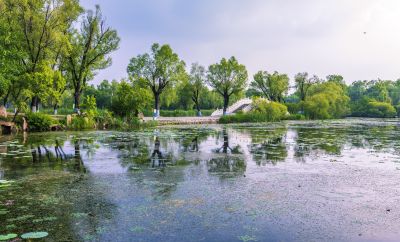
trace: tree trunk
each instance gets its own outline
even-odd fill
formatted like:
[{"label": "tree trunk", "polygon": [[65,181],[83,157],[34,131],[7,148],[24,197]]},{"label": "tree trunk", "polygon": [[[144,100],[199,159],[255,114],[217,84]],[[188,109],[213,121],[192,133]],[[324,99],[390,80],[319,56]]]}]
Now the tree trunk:
[{"label": "tree trunk", "polygon": [[34,96],[31,101],[31,112],[35,113],[36,112],[38,111],[38,97],[36,96]]},{"label": "tree trunk", "polygon": [[200,108],[200,105],[198,101],[195,103],[197,111],[197,116],[201,117],[202,116]]},{"label": "tree trunk", "polygon": [[224,102],[223,111],[223,115],[226,115],[227,114],[227,110],[229,103],[229,95],[225,94],[224,97]]},{"label": "tree trunk", "polygon": [[58,104],[55,104],[54,107],[54,115],[57,115],[58,113]]},{"label": "tree trunk", "polygon": [[75,90],[74,97],[74,111],[79,114],[80,114],[80,98],[81,94],[79,90]]},{"label": "tree trunk", "polygon": [[160,100],[159,101],[160,97],[160,94],[158,93],[154,93],[154,97],[155,99],[154,106],[153,119],[155,120],[159,117],[160,111],[160,102],[159,104]]}]

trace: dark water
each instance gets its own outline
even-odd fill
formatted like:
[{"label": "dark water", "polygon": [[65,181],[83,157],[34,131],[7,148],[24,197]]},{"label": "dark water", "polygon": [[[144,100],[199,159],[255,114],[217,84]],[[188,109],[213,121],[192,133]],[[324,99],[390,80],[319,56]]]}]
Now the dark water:
[{"label": "dark water", "polygon": [[350,241],[396,241],[400,236],[400,124],[397,120],[382,121],[376,120],[343,120],[320,122],[294,122],[275,124],[218,126],[175,126],[137,132],[95,132],[34,134],[13,136],[0,136],[0,219],[0,234],[15,233],[19,235],[27,232],[44,231],[49,233],[47,241]]}]

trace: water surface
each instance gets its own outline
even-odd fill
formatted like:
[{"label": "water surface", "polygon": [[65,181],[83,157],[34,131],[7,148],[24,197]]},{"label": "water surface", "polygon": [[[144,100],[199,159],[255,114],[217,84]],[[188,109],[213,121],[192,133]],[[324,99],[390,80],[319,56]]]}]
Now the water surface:
[{"label": "water surface", "polygon": [[47,240],[52,241],[333,241],[395,241],[400,235],[400,123],[396,120],[351,119],[352,120],[233,125],[172,126],[134,132],[80,132],[46,133],[0,137],[0,198],[0,234],[45,231],[49,233]]}]

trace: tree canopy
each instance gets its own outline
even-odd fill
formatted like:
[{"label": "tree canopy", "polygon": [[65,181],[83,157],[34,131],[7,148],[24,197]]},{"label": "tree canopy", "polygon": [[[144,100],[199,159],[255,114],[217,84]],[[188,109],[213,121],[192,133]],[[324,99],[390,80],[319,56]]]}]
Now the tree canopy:
[{"label": "tree canopy", "polygon": [[238,94],[243,92],[246,87],[248,75],[246,67],[238,62],[234,56],[229,59],[223,58],[220,62],[209,66],[207,76],[207,83],[218,93],[223,97],[224,104],[223,105],[223,113],[226,114],[227,108],[229,104],[230,96]]},{"label": "tree canopy", "polygon": [[282,102],[289,89],[289,77],[285,74],[280,74],[276,71],[272,74],[265,71],[258,71],[254,76],[253,80],[249,86],[254,89],[268,99],[272,101],[278,102]]},{"label": "tree canopy", "polygon": [[154,97],[154,109],[155,111],[154,116],[159,117],[160,101],[160,96],[164,90],[177,84],[186,75],[185,70],[185,64],[173,50],[169,45],[160,45],[156,43],[151,46],[151,52],[140,55],[131,59],[127,69],[128,74],[132,82],[138,82],[138,84],[151,90]]}]

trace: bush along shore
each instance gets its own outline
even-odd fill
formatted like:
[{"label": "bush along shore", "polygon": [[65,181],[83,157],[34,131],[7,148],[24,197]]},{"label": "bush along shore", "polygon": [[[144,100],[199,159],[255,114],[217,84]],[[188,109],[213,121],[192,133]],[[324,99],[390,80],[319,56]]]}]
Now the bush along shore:
[{"label": "bush along shore", "polygon": [[118,117],[107,111],[102,111],[93,116],[87,113],[84,113],[80,115],[76,114],[68,115],[51,115],[43,113],[34,113],[30,112],[25,114],[21,114],[15,117],[0,117],[0,121],[5,125],[9,126],[9,129],[2,129],[0,134],[7,134],[11,132],[25,131],[30,132],[64,131],[69,130],[77,131],[82,130],[106,130],[110,129],[121,130],[132,130],[157,126],[157,121],[149,121],[145,122],[137,117],[125,118]]}]

